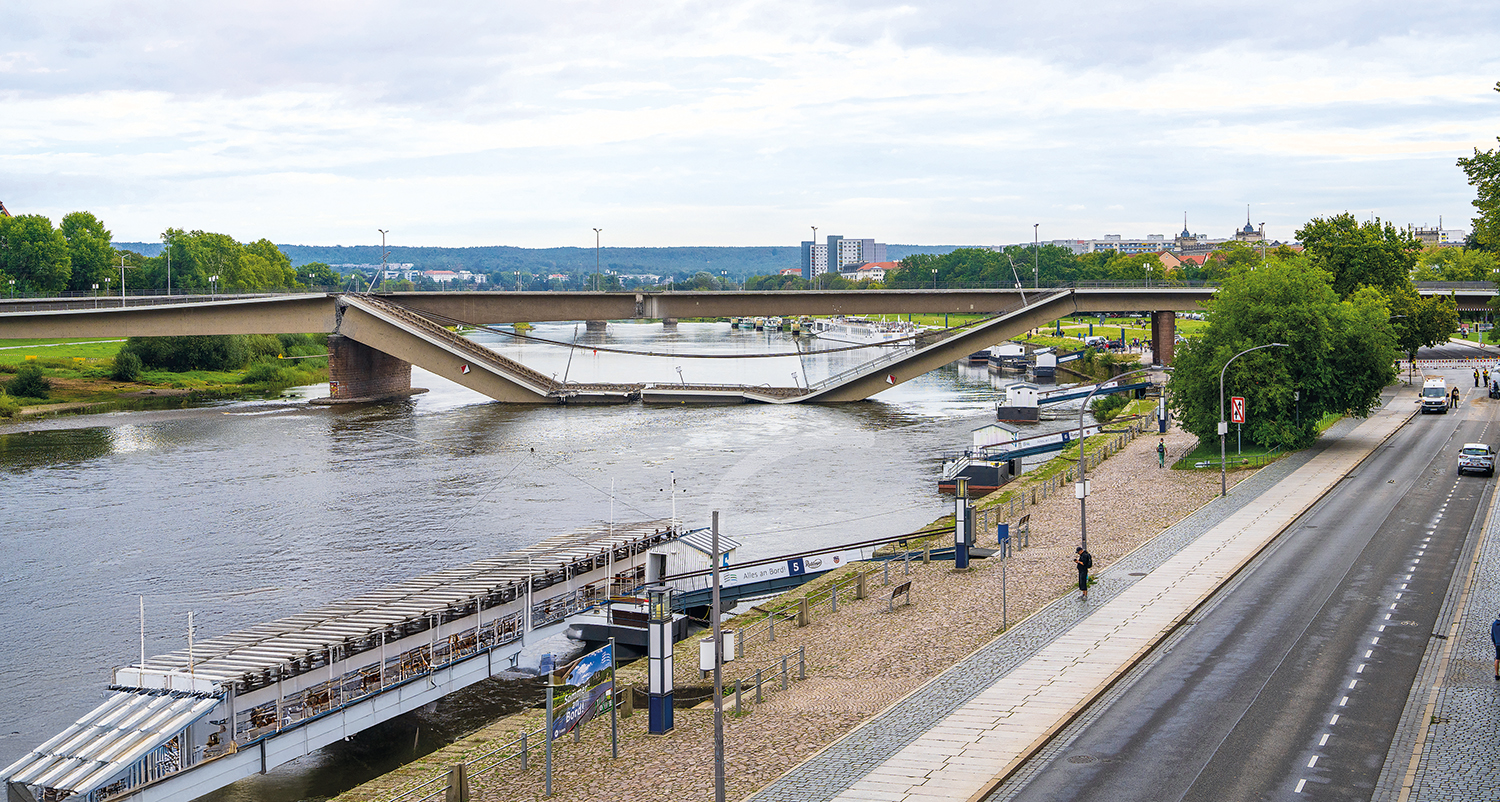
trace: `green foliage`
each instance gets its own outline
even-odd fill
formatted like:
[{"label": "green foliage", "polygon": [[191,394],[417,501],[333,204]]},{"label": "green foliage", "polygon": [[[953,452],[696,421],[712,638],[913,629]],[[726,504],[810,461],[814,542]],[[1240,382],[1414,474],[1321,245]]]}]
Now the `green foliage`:
[{"label": "green foliage", "polygon": [[[298,285],[298,272],[292,268],[290,258],[266,238],[248,243],[240,243],[228,235],[198,230],[191,231],[169,228],[164,234],[170,254],[171,285],[175,289],[203,292],[216,291],[247,291],[293,287]],[[168,260],[165,254],[143,260],[142,269],[126,275],[130,287],[166,287]]]},{"label": "green foliage", "polygon": [[250,355],[246,337],[241,335],[194,335],[165,337],[130,337],[120,353],[134,353],[147,368],[155,368],[178,372],[198,370],[217,371],[238,370],[246,364]]},{"label": "green foliage", "polygon": [[1396,335],[1397,348],[1413,360],[1418,349],[1437,345],[1446,341],[1458,325],[1458,315],[1454,298],[1450,296],[1419,296],[1413,289],[1400,288],[1389,293],[1389,304],[1392,317],[1391,323]]},{"label": "green foliage", "polygon": [[329,265],[321,262],[312,262],[296,268],[298,282],[304,286],[335,289],[339,287],[342,281],[341,277],[331,269]]},{"label": "green foliage", "polygon": [[[1493,252],[1500,251],[1500,150],[1481,151],[1475,147],[1473,156],[1458,158],[1457,165],[1467,174],[1469,184],[1477,189],[1477,197],[1472,203],[1480,215],[1472,220],[1473,227],[1472,238],[1480,248]],[[1500,82],[1496,82],[1495,90],[1500,92]]]},{"label": "green foliage", "polygon": [[117,381],[133,382],[138,381],[144,368],[141,358],[134,352],[124,351],[116,355],[109,377]]},{"label": "green foliage", "polygon": [[1500,262],[1494,253],[1472,248],[1429,246],[1418,256],[1418,264],[1412,275],[1415,281],[1495,281],[1495,271],[1500,268]]},{"label": "green foliage", "polygon": [[1112,420],[1129,404],[1130,400],[1123,392],[1097,397],[1091,403],[1090,410],[1095,419],[1103,424]]},{"label": "green foliage", "polygon": [[1327,219],[1315,218],[1296,232],[1314,266],[1327,271],[1332,277],[1332,288],[1340,298],[1349,298],[1360,286],[1371,286],[1387,293],[1410,285],[1412,272],[1422,247],[1415,235],[1378,220],[1360,223],[1348,212]]},{"label": "green foliage", "polygon": [[1291,347],[1262,349],[1237,358],[1224,376],[1223,397],[1246,396],[1248,403],[1247,438],[1263,446],[1303,447],[1316,437],[1315,423],[1326,414],[1340,411],[1363,417],[1378,406],[1381,389],[1395,379],[1396,338],[1384,296],[1372,288],[1360,289],[1341,302],[1327,273],[1300,260],[1272,260],[1264,267],[1231,275],[1210,304],[1210,320],[1202,335],[1180,344],[1170,385],[1172,406],[1181,424],[1204,441],[1215,437],[1220,413],[1220,374],[1232,356],[1252,347],[1281,341]]},{"label": "green foliage", "polygon": [[61,231],[54,229],[50,219],[41,215],[22,215],[14,218],[0,217],[0,270],[17,281],[17,289],[30,292],[53,294],[63,291],[68,285],[72,269],[67,240]]},{"label": "green foliage", "polygon": [[0,418],[12,418],[19,413],[20,405],[17,401],[5,392],[0,391]]},{"label": "green foliage", "polygon": [[6,383],[5,390],[9,395],[22,398],[46,399],[50,397],[52,386],[50,381],[44,377],[40,366],[33,364],[27,364],[20,367],[14,378]]},{"label": "green foliage", "polygon": [[67,285],[69,289],[77,291],[90,291],[95,283],[105,287],[104,278],[110,275],[112,264],[116,259],[114,250],[111,245],[112,235],[94,215],[85,211],[77,211],[63,217],[58,229],[66,240],[71,263],[71,275]]},{"label": "green foliage", "polygon": [[807,289],[808,285],[807,281],[798,275],[778,275],[754,276],[747,279],[744,284],[744,289],[748,291],[764,291],[797,290]]}]

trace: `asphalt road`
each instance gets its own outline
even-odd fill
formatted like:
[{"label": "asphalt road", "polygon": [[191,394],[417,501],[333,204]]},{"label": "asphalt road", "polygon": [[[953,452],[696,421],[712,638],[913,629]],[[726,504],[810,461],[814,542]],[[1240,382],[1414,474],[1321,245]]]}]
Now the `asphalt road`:
[{"label": "asphalt road", "polygon": [[1297,522],[1155,653],[1103,709],[1087,711],[1073,741],[1041,753],[990,799],[1043,800],[1165,800],[1370,799],[1468,531],[1487,506],[1492,479],[1456,476],[1456,454],[1462,442],[1493,440],[1500,430],[1489,423],[1500,402],[1466,400],[1462,412],[1415,417]]}]

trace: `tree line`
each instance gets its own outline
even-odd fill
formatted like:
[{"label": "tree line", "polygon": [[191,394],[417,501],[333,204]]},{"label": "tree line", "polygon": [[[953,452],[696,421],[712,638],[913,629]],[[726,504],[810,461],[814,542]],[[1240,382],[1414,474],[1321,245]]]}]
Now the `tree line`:
[{"label": "tree line", "polygon": [[205,292],[213,290],[234,292],[339,285],[339,277],[325,265],[306,265],[295,269],[287,255],[266,238],[243,243],[226,234],[170,228],[162,235],[166,245],[157,256],[113,248],[111,231],[90,211],[68,213],[55,228],[49,217],[37,214],[0,218],[0,288],[25,294],[54,295],[62,293],[119,292],[122,279],[127,290],[143,290]]}]

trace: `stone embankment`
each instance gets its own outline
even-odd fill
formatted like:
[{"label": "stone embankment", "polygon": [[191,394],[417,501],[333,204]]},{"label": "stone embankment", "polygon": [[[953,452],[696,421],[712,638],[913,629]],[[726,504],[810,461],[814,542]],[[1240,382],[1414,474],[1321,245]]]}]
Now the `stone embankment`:
[{"label": "stone embankment", "polygon": [[[879,572],[871,577],[870,592],[862,601],[843,593],[836,614],[819,606],[806,627],[778,623],[775,643],[756,635],[745,646],[745,656],[725,668],[728,681],[766,668],[774,674],[759,705],[747,703],[745,715],[725,714],[728,798],[744,798],[1003,632],[1000,562],[978,559],[967,573],[955,573],[950,562],[891,567],[891,583],[912,580],[912,604],[887,612],[890,591]],[[676,730],[664,736],[648,736],[644,710],[621,722],[620,758],[611,759],[607,721],[590,724],[579,743],[563,742],[556,747],[553,798],[565,802],[580,800],[670,801],[713,798],[713,710],[701,705],[676,711]],[[1211,500],[1218,493],[1218,474],[1159,469],[1154,435],[1137,437],[1088,474],[1093,488],[1088,503],[1089,544],[1097,571]],[[1018,552],[1006,565],[1007,606],[1011,625],[1069,591],[1076,578],[1072,558],[1079,535],[1079,505],[1071,493],[1055,493],[1030,506],[1030,548]],[[388,802],[409,786],[539,727],[539,711],[504,719],[428,757],[339,797],[337,802]],[[474,798],[487,801],[543,799],[541,753],[537,748],[525,773],[514,762],[471,779]],[[695,638],[675,653],[678,685],[699,685]],[[802,648],[808,677],[781,690],[778,658]],[[1195,445],[1195,437],[1175,429],[1166,435],[1169,462]],[[621,670],[621,682],[644,687],[644,661]],[[805,586],[788,595],[817,592]],[[757,616],[741,616],[743,626]],[[1251,474],[1237,472],[1235,482]]]}]

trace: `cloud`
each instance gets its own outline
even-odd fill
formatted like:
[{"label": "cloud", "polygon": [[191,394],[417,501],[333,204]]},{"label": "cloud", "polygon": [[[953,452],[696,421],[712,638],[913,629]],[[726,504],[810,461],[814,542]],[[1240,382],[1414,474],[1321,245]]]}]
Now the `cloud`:
[{"label": "cloud", "polygon": [[1203,228],[1239,225],[1248,202],[1288,232],[1316,210],[1373,207],[1389,219],[1463,219],[1471,196],[1452,160],[1500,134],[1498,12],[1485,3],[1444,3],[1416,14],[1394,3],[1311,2],[1254,7],[1228,3],[1035,3],[671,2],[637,6],[598,2],[529,3],[272,3],[114,2],[35,4],[12,10],[0,35],[1,185],[8,207],[53,215],[84,208],[99,212],[120,239],[151,239],[168,225],[288,242],[360,242],[381,226],[412,244],[570,244],[602,224],[619,245],[791,243],[809,226],[892,242],[990,243],[1026,240],[1040,218],[1056,237],[1174,232],[1186,207]]}]

